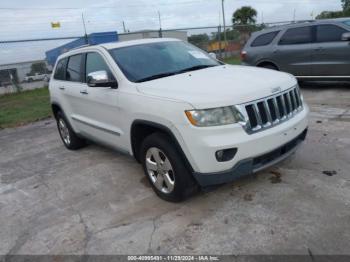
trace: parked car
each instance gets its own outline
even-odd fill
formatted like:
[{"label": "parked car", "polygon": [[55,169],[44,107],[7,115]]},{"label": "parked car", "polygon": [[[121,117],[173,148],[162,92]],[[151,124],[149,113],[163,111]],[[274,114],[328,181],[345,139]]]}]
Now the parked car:
[{"label": "parked car", "polygon": [[24,80],[26,82],[40,81],[44,81],[48,82],[50,78],[50,74],[45,74],[35,73],[34,75],[30,75],[25,77]]},{"label": "parked car", "polygon": [[142,164],[144,171],[154,190],[161,198],[171,201],[180,201],[194,193],[201,187],[225,183],[275,164],[290,155],[306,136],[308,107],[303,100],[295,77],[289,74],[251,67],[225,65],[194,46],[178,40],[163,38],[104,44],[85,47],[67,52],[59,57],[54,69],[54,74],[49,86],[52,107],[62,141],[68,149],[75,150],[85,146],[85,139],[96,141],[132,155]]},{"label": "parked car", "polygon": [[308,80],[313,79],[321,80],[338,79],[350,80],[350,18],[341,18],[343,19],[322,20],[318,20],[310,22],[291,24],[267,29],[254,33],[246,44],[241,53],[242,60],[242,64],[267,68],[287,72],[292,74],[299,78]]}]

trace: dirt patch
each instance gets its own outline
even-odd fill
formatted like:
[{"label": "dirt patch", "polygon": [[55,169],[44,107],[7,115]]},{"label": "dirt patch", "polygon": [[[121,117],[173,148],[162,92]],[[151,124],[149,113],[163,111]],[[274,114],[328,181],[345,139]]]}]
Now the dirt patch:
[{"label": "dirt patch", "polygon": [[341,117],[337,117],[335,118],[331,118],[328,120],[333,121],[337,121],[346,122],[350,122],[350,118]]},{"label": "dirt patch", "polygon": [[272,176],[268,179],[270,180],[272,184],[281,183],[282,181],[281,176],[283,175],[280,172],[276,171],[270,171],[270,173],[274,176]]},{"label": "dirt patch", "polygon": [[248,193],[249,194],[245,194],[243,198],[245,201],[252,201],[253,199],[253,195]]},{"label": "dirt patch", "polygon": [[151,186],[146,176],[143,176],[140,180],[141,183],[145,186],[149,188],[150,186],[151,188]]}]

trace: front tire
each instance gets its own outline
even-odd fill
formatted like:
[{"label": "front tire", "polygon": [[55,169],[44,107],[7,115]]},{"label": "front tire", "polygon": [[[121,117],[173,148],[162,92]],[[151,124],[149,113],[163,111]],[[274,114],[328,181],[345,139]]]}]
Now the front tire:
[{"label": "front tire", "polygon": [[167,201],[174,202],[180,202],[193,194],[197,191],[198,187],[190,172],[186,168],[179,152],[175,148],[166,135],[162,133],[154,133],[145,139],[142,144],[140,153],[140,157],[144,171],[156,194],[161,198]]},{"label": "front tire", "polygon": [[64,145],[65,145],[67,149],[72,150],[76,150],[81,148],[85,146],[86,144],[85,140],[80,138],[76,135],[74,131],[71,127],[69,123],[66,119],[63,113],[59,111],[56,116],[57,125],[60,136]]}]

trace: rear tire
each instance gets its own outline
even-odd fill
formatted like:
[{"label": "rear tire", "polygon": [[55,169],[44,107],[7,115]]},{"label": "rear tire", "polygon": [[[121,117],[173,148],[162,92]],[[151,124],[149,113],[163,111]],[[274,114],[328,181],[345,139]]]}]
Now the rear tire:
[{"label": "rear tire", "polygon": [[67,149],[72,150],[76,150],[81,148],[85,146],[87,142],[83,139],[82,139],[77,136],[72,128],[64,115],[60,110],[56,115],[56,118],[58,130],[63,143],[66,147]]},{"label": "rear tire", "polygon": [[153,189],[158,196],[166,201],[175,202],[179,202],[184,200],[198,191],[198,186],[189,170],[185,166],[184,162],[180,154],[176,149],[169,138],[164,133],[154,133],[147,137],[146,137],[141,146],[140,157],[144,171]]}]

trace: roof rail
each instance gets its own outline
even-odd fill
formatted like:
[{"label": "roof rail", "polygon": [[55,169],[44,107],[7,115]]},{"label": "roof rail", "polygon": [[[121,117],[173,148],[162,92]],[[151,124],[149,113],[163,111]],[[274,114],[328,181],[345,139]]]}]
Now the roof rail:
[{"label": "roof rail", "polygon": [[84,45],[78,46],[71,49],[69,49],[69,51],[78,49],[86,47],[91,46],[90,44],[86,44]]},{"label": "roof rail", "polygon": [[301,20],[293,22],[294,23],[309,23],[317,21],[315,20]]},{"label": "roof rail", "polygon": [[300,20],[296,21],[284,21],[276,23],[266,23],[267,27],[266,29],[271,28],[279,27],[283,27],[297,24],[308,23],[313,23],[317,21],[315,20]]}]

